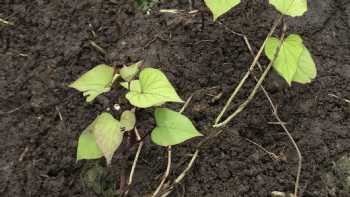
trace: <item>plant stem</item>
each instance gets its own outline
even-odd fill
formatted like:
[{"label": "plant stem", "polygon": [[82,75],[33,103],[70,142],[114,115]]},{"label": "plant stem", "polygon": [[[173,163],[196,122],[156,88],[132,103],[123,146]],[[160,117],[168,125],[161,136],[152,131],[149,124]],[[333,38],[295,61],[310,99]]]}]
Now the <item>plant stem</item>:
[{"label": "plant stem", "polygon": [[[130,189],[132,183],[135,170],[138,160],[140,154],[143,146],[144,141],[140,141],[135,157],[133,163],[130,173],[128,182],[126,191],[124,192],[123,196],[127,196]],[[140,140],[141,138],[138,131],[136,127],[135,126],[134,132],[135,130],[135,134],[137,138],[137,140]]]},{"label": "plant stem", "polygon": [[[300,150],[298,146],[287,128],[285,123],[281,121],[280,117],[279,117],[276,105],[273,102],[270,95],[269,94],[266,90],[262,84],[260,87],[268,100],[272,109],[273,113],[273,114],[278,122],[277,122],[283,129],[286,132],[296,151],[298,156],[298,168],[297,173],[294,190],[294,196],[297,197],[302,167],[302,155]],[[239,36],[243,37],[250,52],[253,57],[256,57],[247,37],[243,34],[241,34],[234,32],[226,27],[229,30],[233,33]],[[262,71],[262,67],[258,61],[257,63],[259,67],[260,71]],[[271,153],[266,150],[264,150],[268,153],[273,155],[271,156],[275,156],[275,154]],[[253,75],[254,79],[258,82],[258,81],[257,77]],[[259,147],[261,145],[255,144]],[[246,138],[246,139],[250,141],[250,140]],[[263,147],[260,148],[264,149]]]},{"label": "plant stem", "polygon": [[170,173],[171,165],[171,146],[168,146],[167,150],[168,149],[167,153],[168,151],[168,159],[166,171],[161,181],[161,182],[154,193],[153,193],[152,197],[156,197],[162,188],[166,180]]},{"label": "plant stem", "polygon": [[222,117],[225,113],[232,102],[244,84],[251,73],[254,69],[264,49],[266,43],[269,37],[272,36],[272,35],[277,27],[281,22],[283,18],[283,15],[280,15],[274,23],[268,35],[264,41],[258,52],[250,66],[249,69],[243,78],[233,92],[218,116],[215,121],[214,125],[217,127]]},{"label": "plant stem", "polygon": [[[212,126],[215,128],[224,126],[229,122],[244,109],[250,102],[254,97],[257,91],[269,72],[280,51],[280,48],[283,42],[285,34],[286,28],[286,26],[284,25],[282,34],[280,39],[281,41],[275,52],[274,56],[258,81],[256,85],[245,102],[242,103],[230,116],[220,123],[217,123]],[[250,68],[245,77],[243,80],[242,79],[240,84],[244,84],[241,82],[246,80],[246,79],[250,74],[253,70],[255,65],[257,64],[259,58],[268,38],[271,36],[277,26],[278,25],[274,25],[265,41],[263,45],[260,49],[254,60],[252,65],[254,65],[254,66]],[[239,89],[236,89],[220,114],[222,114],[221,116],[219,115],[216,121],[214,122],[216,122],[221,119],[222,116],[227,109],[231,103],[233,98],[235,97],[238,92],[240,88],[239,86]],[[277,21],[278,22],[274,24],[279,24],[282,19],[283,19],[283,15],[281,15]]]},{"label": "plant stem", "polygon": [[297,197],[298,197],[298,191],[301,173],[302,167],[302,155],[300,150],[297,144],[289,131],[286,126],[284,122],[279,117],[277,108],[274,104],[271,98],[265,88],[262,87],[262,89],[270,104],[275,118],[277,120],[279,124],[285,132],[292,143],[297,153],[298,157],[298,166],[297,173],[294,190],[294,196]]},{"label": "plant stem", "polygon": [[208,140],[213,138],[216,137],[223,132],[223,130],[219,130],[219,131],[213,134],[208,136],[199,142],[196,147],[195,151],[190,161],[186,167],[178,177],[167,187],[161,196],[161,197],[165,197],[169,195],[172,192],[176,185],[178,185],[183,179],[187,174],[193,166],[194,163],[198,156],[201,146],[208,141]]},{"label": "plant stem", "polygon": [[174,181],[171,187],[163,194],[162,195],[161,197],[165,197],[169,195],[172,191],[175,185],[179,184],[186,175],[188,172],[192,167],[194,163],[194,162],[198,156],[199,152],[199,149],[196,149],[190,161],[187,166],[183,171]]}]

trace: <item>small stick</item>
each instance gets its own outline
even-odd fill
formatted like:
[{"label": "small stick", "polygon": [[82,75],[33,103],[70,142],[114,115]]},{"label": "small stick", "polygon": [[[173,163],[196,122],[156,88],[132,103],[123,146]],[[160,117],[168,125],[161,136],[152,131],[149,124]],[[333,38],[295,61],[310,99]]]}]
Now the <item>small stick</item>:
[{"label": "small stick", "polygon": [[276,191],[273,191],[271,194],[272,197],[295,197],[293,194]]},{"label": "small stick", "polygon": [[164,38],[163,38],[158,34],[156,35],[149,41],[145,44],[143,48],[144,50],[149,47],[152,43],[159,39],[159,40],[164,42],[168,42],[168,40]]},{"label": "small stick", "polygon": [[279,116],[276,108],[271,101],[270,104],[273,110],[273,115],[275,116],[276,120],[280,122],[281,123],[280,125],[286,133],[288,137],[292,143],[297,153],[298,157],[298,166],[296,180],[295,182],[294,195],[296,197],[298,196],[298,191],[300,179],[302,167],[302,155],[299,149],[299,148],[291,134],[285,125],[281,120]]},{"label": "small stick", "polygon": [[4,111],[0,111],[0,115],[4,115],[13,113],[21,109],[24,105],[24,104],[20,106],[9,111],[3,112]]},{"label": "small stick", "polygon": [[186,108],[187,108],[193,97],[193,95],[191,95],[186,101],[182,108],[180,109],[179,113],[183,113]]},{"label": "small stick", "polygon": [[99,52],[104,55],[106,55],[106,51],[95,42],[90,40],[89,42],[91,46],[97,50]]},{"label": "small stick", "polygon": [[[132,183],[135,170],[138,160],[140,154],[144,143],[143,141],[140,141],[139,144],[135,157],[133,163],[130,173],[129,178],[127,185],[127,189],[124,193],[123,196],[127,196],[130,189]],[[137,140],[141,140],[140,134],[139,133],[136,127],[135,127],[134,131],[137,138]]]},{"label": "small stick", "polygon": [[[256,55],[255,54],[252,48],[246,35],[241,33],[236,32],[231,29],[223,23],[221,22],[217,22],[222,25],[223,25],[226,30],[233,34],[243,38],[244,41],[251,54],[253,57],[254,59]],[[259,67],[260,71],[262,71],[262,67],[259,61],[257,61],[258,69]]]},{"label": "small stick", "polygon": [[56,106],[55,108],[58,114],[61,121],[63,120],[63,117],[58,107]]},{"label": "small stick", "polygon": [[284,125],[288,124],[285,122],[280,123],[282,122],[268,122],[268,124],[275,125],[286,124]]},{"label": "small stick", "polygon": [[28,147],[25,147],[24,151],[22,152],[18,160],[20,162],[22,162],[25,156],[29,149]]},{"label": "small stick", "polygon": [[167,196],[172,192],[176,185],[178,185],[183,179],[187,174],[193,166],[195,160],[197,159],[200,149],[201,146],[210,139],[211,139],[218,136],[219,135],[224,131],[222,130],[220,130],[213,135],[209,136],[202,140],[197,144],[197,147],[190,161],[187,166],[178,177],[174,180],[172,184],[168,186],[167,190],[162,195],[162,197],[166,197]]},{"label": "small stick", "polygon": [[189,6],[189,10],[192,11],[193,9],[194,4],[193,0],[188,0]]},{"label": "small stick", "polygon": [[166,180],[170,173],[171,165],[171,146],[168,146],[167,150],[168,149],[167,153],[168,151],[168,159],[166,171],[159,185],[156,190],[153,194],[152,197],[156,197],[162,188]]},{"label": "small stick", "polygon": [[244,138],[245,140],[255,145],[259,148],[264,152],[268,154],[273,160],[279,161],[280,159],[281,158],[274,153],[269,151],[259,144],[247,138]]},{"label": "small stick", "polygon": [[2,23],[6,25],[9,25],[14,26],[14,23],[3,19],[1,17],[0,19],[0,23]]},{"label": "small stick", "polygon": [[183,12],[185,10],[171,9],[160,9],[159,12],[161,13],[165,13],[178,14],[179,12]]},{"label": "small stick", "polygon": [[179,184],[184,177],[185,177],[188,172],[192,167],[194,163],[194,162],[198,156],[199,150],[200,149],[196,149],[196,150],[187,166],[183,171],[175,180],[169,188],[161,197],[165,197],[169,195],[172,191],[174,189],[175,185]]},{"label": "small stick", "polygon": [[328,96],[332,97],[343,100],[344,102],[345,100],[345,102],[350,104],[350,100],[345,98],[342,98],[334,94],[328,94]]}]

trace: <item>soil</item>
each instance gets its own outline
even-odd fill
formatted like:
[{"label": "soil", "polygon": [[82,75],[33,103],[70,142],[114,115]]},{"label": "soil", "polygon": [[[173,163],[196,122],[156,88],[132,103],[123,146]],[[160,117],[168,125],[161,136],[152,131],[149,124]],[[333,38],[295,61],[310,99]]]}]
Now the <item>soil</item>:
[{"label": "soil", "polygon": [[[91,0],[32,1],[4,0],[0,2],[0,18],[12,21],[14,25],[0,25],[0,196],[8,197],[27,196],[101,196],[103,192],[119,184],[120,167],[123,162],[120,156],[115,156],[109,173],[97,173],[103,188],[89,187],[84,178],[89,169],[101,169],[106,171],[103,162],[86,161],[76,162],[76,151],[78,135],[100,113],[108,108],[117,116],[120,112],[112,110],[114,104],[120,104],[123,109],[129,108],[120,87],[98,98],[93,104],[86,104],[82,95],[66,86],[96,64],[106,63],[118,67],[144,58],[146,65],[162,69],[184,100],[197,91],[185,113],[205,135],[235,86],[243,76],[252,60],[243,39],[226,30],[223,25],[213,22],[210,14],[201,2],[196,2],[195,8],[201,10],[194,14],[170,14],[158,13],[159,9],[168,9],[172,8],[188,10],[187,1],[166,1],[155,6],[148,14],[137,8],[133,1]],[[303,163],[300,190],[302,196],[315,197],[332,196],[343,197],[350,196],[349,187],[344,182],[346,176],[336,164],[350,154],[350,104],[343,99],[350,97],[350,2],[346,0],[315,0],[309,2],[309,10],[304,17],[287,18],[288,32],[301,34],[305,44],[312,53],[318,69],[317,79],[306,85],[294,84],[290,87],[272,71],[264,84],[278,106],[279,112],[303,153]],[[268,124],[275,121],[266,98],[260,91],[247,109],[226,126],[222,134],[208,142],[202,149],[194,167],[182,184],[177,187],[171,196],[252,196],[270,196],[272,191],[293,192],[297,163],[297,158],[294,148],[279,125]],[[245,0],[235,9],[219,20],[231,29],[246,34],[255,50],[261,45],[277,15],[276,11],[263,0]],[[155,190],[165,168],[164,148],[154,145],[147,138],[135,176],[131,196],[144,196]],[[172,178],[182,170],[199,139],[195,139],[175,147]],[[146,133],[153,126],[152,111],[138,111],[140,132]],[[255,83],[250,80],[234,103],[240,103],[245,100]],[[282,161],[276,161],[254,144],[247,142],[246,137],[281,157]],[[105,50],[105,55],[91,45],[91,40]],[[219,100],[213,102],[213,95],[224,94]],[[133,158],[131,153],[127,166],[131,164]],[[262,58],[261,62],[266,66],[267,60]],[[176,110],[180,105],[169,105]]]}]

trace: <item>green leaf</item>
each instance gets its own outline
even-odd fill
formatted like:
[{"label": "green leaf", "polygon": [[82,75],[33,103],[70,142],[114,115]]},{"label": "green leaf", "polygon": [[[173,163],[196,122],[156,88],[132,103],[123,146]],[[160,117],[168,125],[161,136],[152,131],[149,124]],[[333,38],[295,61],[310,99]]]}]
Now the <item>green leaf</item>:
[{"label": "green leaf", "polygon": [[[309,52],[303,44],[303,42],[300,36],[295,34],[292,34],[285,39],[282,44],[280,50],[279,54],[273,65],[274,68],[288,83],[290,86],[292,81],[303,83],[307,83],[316,77],[316,67],[314,62]],[[268,58],[272,60],[279,45],[281,41],[279,39],[271,37],[268,40],[265,47],[265,53]]]},{"label": "green leaf", "polygon": [[308,8],[307,4],[307,0],[269,0],[269,3],[273,5],[276,9],[282,13],[282,14],[287,15],[294,17],[297,16],[301,16],[306,12]]},{"label": "green leaf", "polygon": [[[300,55],[303,50],[304,46],[303,47],[302,39],[297,35],[290,35],[289,37],[285,39],[280,48],[280,51],[278,56],[273,65],[276,70],[288,83],[290,85],[296,72]],[[274,58],[277,48],[280,44],[280,40],[276,38],[269,38],[266,44],[265,51],[267,57],[271,60]]]},{"label": "green leaf", "polygon": [[232,8],[239,4],[242,1],[238,0],[205,0],[205,3],[209,9],[210,9],[213,14],[213,19],[214,21],[219,17],[227,12]]},{"label": "green leaf", "polygon": [[136,121],[136,117],[134,112],[132,111],[127,110],[123,112],[121,116],[120,122],[122,127],[125,128],[125,131],[129,131],[131,130],[135,127]]},{"label": "green leaf", "polygon": [[177,94],[175,90],[164,74],[159,70],[152,68],[147,68],[142,70],[138,81],[136,80],[131,81],[130,88],[129,92],[126,94],[126,98],[128,99],[131,104],[137,107],[144,108],[154,106],[160,103],[171,102],[183,102],[181,98]]},{"label": "green leaf", "polygon": [[202,136],[193,125],[191,121],[185,116],[180,113],[171,110],[166,108],[157,108],[155,111],[155,118],[157,126],[153,130],[151,134],[151,138],[153,142],[159,145],[164,146],[175,145],[183,142],[193,137]]},{"label": "green leaf", "polygon": [[113,83],[116,78],[118,78],[118,75],[113,75],[115,70],[111,67],[107,65],[102,64],[95,67],[81,76],[78,80],[77,80],[68,86],[76,89],[79,91],[83,92],[83,95],[87,97],[85,101],[89,102],[93,101],[97,96],[103,93],[110,91],[112,83]]},{"label": "green leaf", "polygon": [[142,61],[140,61],[136,63],[131,65],[131,66],[124,67],[120,69],[120,75],[124,80],[128,82],[132,80],[137,74],[139,70],[139,66],[144,62]]},{"label": "green leaf", "polygon": [[79,138],[77,152],[77,159],[78,161],[84,159],[97,159],[103,156],[103,154],[102,152],[97,145],[96,142],[95,138],[91,131],[92,130],[95,123],[95,121],[87,127],[82,133]]},{"label": "green leaf", "polygon": [[114,119],[112,115],[108,113],[102,113],[97,119],[93,127],[92,134],[94,135],[96,142],[97,146],[99,147],[103,154],[106,159],[108,165],[110,164],[114,153],[120,145],[123,139],[123,134],[120,129],[121,125],[119,121],[115,119]]},{"label": "green leaf", "polygon": [[122,87],[123,87],[129,90],[129,83],[130,83],[130,89],[133,91],[141,93],[141,88],[140,81],[138,80],[133,80],[130,82],[123,82],[120,83]]},{"label": "green leaf", "polygon": [[306,47],[305,46],[299,60],[299,65],[297,70],[293,78],[293,81],[297,82],[302,84],[309,83],[315,78],[316,78],[317,72],[316,66],[313,59],[312,58],[310,53]]},{"label": "green leaf", "polygon": [[82,133],[79,138],[78,146],[77,151],[77,160],[86,159],[96,159],[105,156],[106,160],[107,160],[107,164],[110,164],[113,155],[121,143],[123,138],[123,134],[120,130],[120,125],[119,121],[115,120],[111,114],[107,113],[103,113],[97,117]]}]

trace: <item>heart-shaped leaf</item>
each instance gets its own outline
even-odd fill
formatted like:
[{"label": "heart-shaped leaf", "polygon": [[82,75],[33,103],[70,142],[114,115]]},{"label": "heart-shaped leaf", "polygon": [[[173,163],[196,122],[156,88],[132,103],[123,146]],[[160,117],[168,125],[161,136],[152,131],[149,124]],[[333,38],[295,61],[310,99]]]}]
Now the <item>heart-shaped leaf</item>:
[{"label": "heart-shaped leaf", "polygon": [[69,87],[77,89],[79,91],[83,92],[83,95],[87,97],[85,101],[89,102],[93,101],[97,96],[103,93],[110,91],[112,83],[116,80],[119,75],[114,75],[114,68],[111,67],[107,65],[102,64],[95,67],[84,74],[77,80],[71,84],[70,83]]},{"label": "heart-shaped leaf", "polygon": [[317,72],[316,66],[312,57],[310,53],[306,47],[304,47],[304,49],[300,57],[299,61],[298,68],[293,78],[293,81],[297,82],[302,84],[309,83],[315,78],[316,78]]},{"label": "heart-shaped leaf", "polygon": [[88,159],[97,159],[103,156],[103,154],[102,152],[97,145],[96,142],[94,135],[92,134],[92,130],[96,121],[95,121],[89,125],[82,133],[79,138],[77,152],[77,160]]},{"label": "heart-shaped leaf", "polygon": [[110,163],[114,153],[120,145],[123,139],[123,134],[120,129],[121,129],[121,125],[119,121],[115,119],[114,118],[111,114],[107,113],[102,113],[97,119],[94,125],[92,132],[96,140],[96,143],[98,147],[99,147],[103,154],[106,159],[108,166]]},{"label": "heart-shaped leaf", "polygon": [[166,108],[157,108],[155,111],[155,118],[157,126],[153,130],[151,134],[151,138],[153,142],[159,145],[164,146],[175,145],[183,142],[193,137],[202,136],[193,125],[191,121],[185,116],[178,112],[176,112]]},{"label": "heart-shaped leaf", "polygon": [[129,86],[130,86],[130,90],[141,93],[141,88],[140,81],[138,80],[133,80],[129,82],[122,82],[120,83],[122,87],[123,87],[129,90]]},{"label": "heart-shaped leaf", "polygon": [[234,7],[240,3],[240,0],[204,0],[207,6],[211,11],[213,15],[213,19],[214,21],[219,17],[227,12]]},{"label": "heart-shaped leaf", "polygon": [[[135,80],[131,81],[130,85],[130,89],[126,96],[130,103],[136,107],[145,108],[149,107],[154,106],[160,103],[171,102],[183,102],[181,98],[179,97],[169,81],[166,77],[160,70],[152,68],[147,68],[142,70],[140,74],[139,80]],[[125,88],[125,84],[121,84],[124,86]]]},{"label": "heart-shaped leaf", "polygon": [[142,61],[140,61],[136,63],[129,66],[124,66],[124,67],[120,69],[119,73],[120,73],[121,78],[128,82],[132,80],[137,74],[139,70],[139,66],[144,62]]},{"label": "heart-shaped leaf", "polygon": [[306,12],[308,8],[307,4],[307,0],[269,0],[269,3],[273,5],[276,9],[282,13],[282,14],[287,15],[294,17],[297,16],[301,16]]},{"label": "heart-shaped leaf", "polygon": [[[288,83],[290,86],[292,81],[303,83],[307,83],[316,77],[316,67],[314,62],[308,50],[304,45],[300,35],[292,34],[285,39],[282,44],[280,50],[279,54],[274,63],[274,67],[277,71]],[[268,39],[265,48],[265,53],[268,58],[272,60],[279,45],[281,41],[276,38],[272,37]]]},{"label": "heart-shaped leaf", "polygon": [[136,121],[136,117],[134,112],[132,111],[127,110],[122,113],[120,121],[121,125],[125,130],[125,131],[129,131],[133,129],[135,127]]},{"label": "heart-shaped leaf", "polygon": [[107,159],[107,164],[110,164],[113,155],[121,143],[123,138],[123,134],[120,130],[120,125],[119,121],[115,120],[111,114],[107,113],[102,113],[84,130],[80,136],[78,144],[77,155],[77,160],[86,159],[96,159],[103,156]]}]

